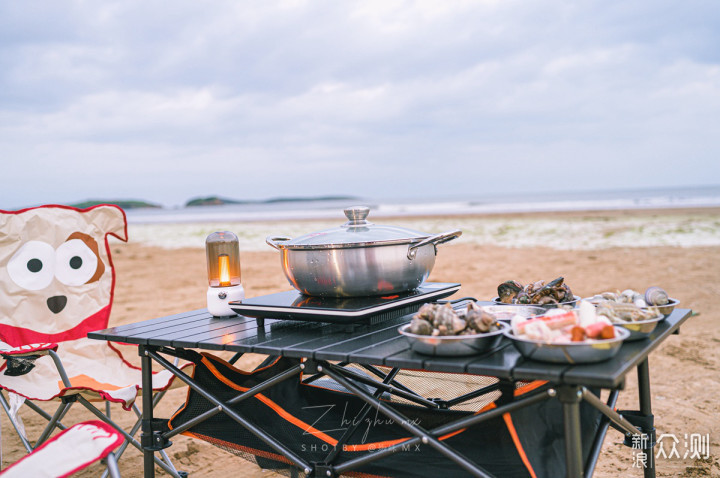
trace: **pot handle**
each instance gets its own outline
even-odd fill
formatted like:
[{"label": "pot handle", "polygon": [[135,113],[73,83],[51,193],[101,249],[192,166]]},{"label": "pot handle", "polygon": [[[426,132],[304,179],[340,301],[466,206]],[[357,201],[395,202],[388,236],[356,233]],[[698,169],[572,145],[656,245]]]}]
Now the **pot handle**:
[{"label": "pot handle", "polygon": [[266,239],[266,243],[272,247],[278,250],[282,250],[283,248],[283,244],[279,244],[279,242],[286,242],[291,240],[291,238],[283,236],[267,236]]},{"label": "pot handle", "polygon": [[[432,243],[436,247],[440,244],[450,241],[458,237],[462,234],[462,231],[458,229],[434,235],[427,238],[417,243],[410,245],[408,249],[407,255],[408,259],[412,260],[415,258],[418,248]],[[435,249],[435,253],[437,254],[437,249]]]}]

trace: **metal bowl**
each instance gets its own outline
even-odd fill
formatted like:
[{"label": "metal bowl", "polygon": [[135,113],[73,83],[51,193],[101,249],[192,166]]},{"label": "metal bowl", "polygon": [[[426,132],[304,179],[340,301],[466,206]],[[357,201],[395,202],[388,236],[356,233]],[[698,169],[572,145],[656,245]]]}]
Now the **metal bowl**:
[{"label": "metal bowl", "polygon": [[574,299],[571,301],[564,302],[552,304],[509,304],[501,302],[497,296],[492,299],[495,304],[502,305],[517,307],[526,306],[541,307],[547,310],[550,309],[562,307],[564,306],[575,307],[577,302],[581,300],[581,296],[573,295]]},{"label": "metal bowl", "polygon": [[680,302],[679,300],[673,298],[669,298],[669,303],[661,306],[655,306],[660,312],[664,317],[662,318],[666,318],[672,313],[674,309]]},{"label": "metal bowl", "polygon": [[630,341],[641,340],[646,338],[654,331],[657,326],[657,324],[666,318],[663,314],[648,320],[626,322],[613,322],[614,326],[622,327],[630,332],[629,337],[625,340]]},{"label": "metal bowl", "polygon": [[469,335],[434,336],[413,334],[408,331],[410,324],[405,324],[399,328],[399,332],[406,337],[412,350],[425,355],[438,356],[463,356],[480,354],[496,347],[501,340],[504,332],[510,329],[509,325],[503,322],[497,322],[498,330],[482,334]]},{"label": "metal bowl", "polygon": [[499,305],[485,305],[481,306],[481,309],[493,315],[497,320],[510,322],[512,318],[518,315],[524,318],[530,318],[534,316],[540,315],[545,313],[547,309],[543,307],[537,306],[514,304],[503,304]]},{"label": "metal bowl", "polygon": [[[663,314],[663,318],[666,318],[673,312],[674,308],[681,302],[678,300],[673,298],[669,298],[669,303],[661,306],[656,305],[651,307],[657,308],[660,313]],[[589,300],[592,304],[596,306],[605,299],[597,298],[589,298],[585,300]],[[649,307],[641,307],[645,310]]]},{"label": "metal bowl", "polygon": [[510,329],[504,332],[524,358],[540,361],[565,364],[578,364],[598,362],[610,359],[617,354],[624,340],[629,338],[631,332],[621,327],[615,327],[616,337],[612,339],[596,340],[589,342],[575,342],[553,343],[541,342],[520,338],[514,335]]}]

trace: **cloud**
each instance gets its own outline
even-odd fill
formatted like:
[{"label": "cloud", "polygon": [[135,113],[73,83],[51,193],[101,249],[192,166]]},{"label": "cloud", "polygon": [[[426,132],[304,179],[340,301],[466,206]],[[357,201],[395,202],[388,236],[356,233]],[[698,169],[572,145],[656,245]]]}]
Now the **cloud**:
[{"label": "cloud", "polygon": [[[717,7],[711,2],[607,2],[383,1],[344,2],[314,1],[239,2],[227,0],[204,4],[186,1],[165,2],[7,2],[0,5],[0,145],[8,186],[0,195],[0,207],[81,199],[92,195],[133,196],[175,205],[198,193],[260,198],[282,194],[305,195],[332,193],[411,196],[503,191],[514,188],[548,190],[571,181],[575,189],[707,184],[715,176],[720,145],[714,127],[720,108]],[[44,186],[31,190],[20,185],[31,183]],[[82,174],[95,179],[78,182]]]}]

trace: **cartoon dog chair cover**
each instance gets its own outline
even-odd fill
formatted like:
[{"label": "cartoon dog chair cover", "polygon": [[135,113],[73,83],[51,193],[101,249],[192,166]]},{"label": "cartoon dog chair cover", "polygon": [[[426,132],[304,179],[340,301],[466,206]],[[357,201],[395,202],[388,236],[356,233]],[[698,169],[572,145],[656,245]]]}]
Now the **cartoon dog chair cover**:
[{"label": "cartoon dog chair cover", "polygon": [[[103,400],[120,403],[126,409],[130,409],[141,387],[141,370],[124,359],[118,348],[106,342],[87,339],[86,333],[107,327],[113,298],[115,278],[108,241],[109,235],[127,241],[127,226],[124,212],[118,206],[102,205],[84,209],[53,205],[14,211],[0,211],[0,355],[7,359],[0,369],[0,387],[12,393],[10,402],[22,405],[22,399],[45,401],[77,393],[91,401]],[[174,377],[169,371],[153,373],[153,391],[160,391],[171,387]],[[66,387],[49,352],[56,350],[71,385]]]}]

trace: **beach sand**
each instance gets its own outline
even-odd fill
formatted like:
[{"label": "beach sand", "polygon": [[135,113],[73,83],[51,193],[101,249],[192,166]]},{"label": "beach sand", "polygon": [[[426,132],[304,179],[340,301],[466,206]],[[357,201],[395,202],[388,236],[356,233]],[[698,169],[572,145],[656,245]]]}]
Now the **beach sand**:
[{"label": "beach sand", "polygon": [[[679,439],[677,446],[680,457],[657,459],[657,476],[720,476],[718,457],[720,450],[720,409],[718,375],[720,364],[720,246],[682,247],[615,247],[580,250],[561,250],[538,246],[509,248],[460,240],[440,246],[436,264],[429,281],[461,282],[462,288],[456,297],[471,296],[480,299],[492,299],[500,282],[511,279],[525,283],[541,279],[550,280],[563,275],[575,294],[585,296],[608,290],[631,288],[642,290],[651,285],[660,285],[681,302],[680,307],[693,309],[698,315],[689,319],[679,335],[671,336],[650,357],[653,407],[658,436],[670,433]],[[134,243],[132,235],[128,244],[113,241],[111,245],[117,278],[111,325],[119,325],[204,307],[206,283],[205,251],[201,248],[166,249]],[[179,469],[198,477],[261,477],[278,476],[199,440],[178,436],[167,451]],[[291,289],[281,270],[279,254],[267,247],[267,251],[241,251],[243,285],[248,297]],[[607,435],[595,477],[642,476],[642,471],[633,465],[633,450],[622,445],[622,435],[611,429]],[[22,456],[23,450],[3,413],[3,466],[7,465]],[[560,221],[602,217],[653,217],[650,211],[619,211],[607,213],[563,213],[548,215]],[[683,458],[691,434],[710,435],[709,459]],[[133,478],[142,476],[142,457],[136,449],[130,449],[120,462],[123,477]],[[636,376],[630,373],[618,404],[619,409],[637,409]],[[158,409],[158,415],[167,417],[182,404],[186,391],[178,388],[169,392]],[[662,211],[663,215],[692,214],[709,218],[719,225],[720,209],[702,209],[693,211]],[[20,413],[31,436],[37,436],[44,422],[25,410]],[[93,418],[87,411],[76,405],[63,422],[70,423]],[[113,406],[113,418],[125,426],[133,421],[133,415]],[[263,356],[247,355],[238,363],[248,370],[261,361]],[[82,477],[98,476],[99,464],[77,474]],[[266,234],[283,232],[282,223]],[[460,229],[467,218],[457,217],[457,224]],[[513,215],[517,220],[527,216]]]}]

